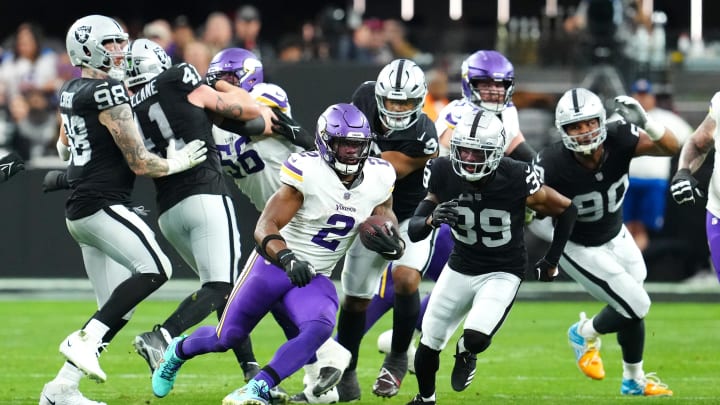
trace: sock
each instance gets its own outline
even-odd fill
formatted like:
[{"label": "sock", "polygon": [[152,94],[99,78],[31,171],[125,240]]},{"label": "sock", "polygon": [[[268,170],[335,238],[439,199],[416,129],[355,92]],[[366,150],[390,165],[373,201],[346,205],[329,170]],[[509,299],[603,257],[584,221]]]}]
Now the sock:
[{"label": "sock", "polygon": [[[167,281],[167,276],[155,273],[142,273],[133,275],[118,285],[113,291],[111,295],[103,307],[96,314],[94,318],[106,325],[112,325],[132,310],[143,300],[155,291]],[[98,339],[103,338],[102,334]]]},{"label": "sock", "polygon": [[278,384],[281,380],[275,371],[270,367],[266,365],[252,380],[259,381],[265,381],[269,388],[272,388]]},{"label": "sock", "polygon": [[600,335],[595,328],[593,324],[595,318],[594,317],[585,322],[581,325],[578,331],[579,334],[583,337],[591,340],[596,338]]},{"label": "sock", "polygon": [[110,328],[105,324],[98,320],[93,318],[87,324],[83,329],[87,335],[88,335],[92,342],[101,341]]},{"label": "sock", "polygon": [[77,387],[84,374],[83,372],[79,370],[76,366],[71,363],[66,361],[61,368],[58,373],[55,379],[56,382],[74,387]]},{"label": "sock", "polygon": [[641,319],[630,324],[617,332],[617,339],[618,343],[621,347],[623,361],[630,364],[635,364],[642,361],[644,349],[645,335],[644,320]]},{"label": "sock", "polygon": [[436,400],[436,396],[434,393],[429,397],[423,397],[421,394],[421,398],[423,402],[435,402]]},{"label": "sock", "polygon": [[366,312],[351,312],[341,308],[338,320],[337,327],[338,332],[337,337],[337,341],[348,350],[352,353],[352,357],[347,370],[356,370],[360,344],[363,337],[365,322]]},{"label": "sock", "polygon": [[420,344],[415,355],[415,367],[419,393],[424,398],[431,398],[435,396],[436,386],[436,374],[440,364],[440,351],[436,351],[421,343]]},{"label": "sock", "polygon": [[464,341],[464,336],[461,336],[458,341],[457,344],[457,349],[458,353],[463,353],[469,351],[465,348]]},{"label": "sock", "polygon": [[247,367],[247,364],[253,364],[257,365],[257,361],[254,354],[251,340],[249,336],[241,342],[241,343],[232,349],[238,362],[243,370],[244,372]]},{"label": "sock", "polygon": [[645,374],[643,370],[643,361],[636,363],[628,363],[623,361],[623,379],[634,379],[636,380],[644,378]]},{"label": "sock", "polygon": [[393,318],[393,332],[391,348],[393,352],[400,353],[406,353],[410,344],[418,317],[420,308],[420,302],[419,293],[417,290],[413,293],[409,294],[395,294]]},{"label": "sock", "polygon": [[211,313],[215,311],[222,311],[232,289],[232,284],[220,282],[207,282],[200,289],[194,292],[187,297],[179,304],[177,308],[162,325],[172,336],[178,336],[186,330],[196,325],[205,319]]}]

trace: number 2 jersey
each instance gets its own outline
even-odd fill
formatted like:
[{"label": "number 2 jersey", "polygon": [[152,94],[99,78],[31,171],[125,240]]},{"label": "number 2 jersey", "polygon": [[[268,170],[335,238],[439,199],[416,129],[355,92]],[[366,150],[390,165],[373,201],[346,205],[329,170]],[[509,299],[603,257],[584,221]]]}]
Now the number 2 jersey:
[{"label": "number 2 jersey", "polygon": [[621,120],[606,124],[607,137],[603,144],[603,161],[597,170],[591,170],[581,165],[576,159],[573,151],[567,149],[561,141],[549,145],[537,155],[534,162],[536,169],[544,179],[544,183],[571,199],[579,211],[569,240],[585,246],[599,246],[609,241],[619,233],[623,223],[622,212],[622,205],[629,182],[628,174],[630,162],[634,156],[639,137],[638,128]]},{"label": "number 2 jersey", "polygon": [[173,66],[161,73],[136,91],[131,98],[131,103],[147,149],[161,156],[165,156],[169,140],[174,137],[177,149],[196,139],[203,140],[208,148],[207,159],[195,167],[179,173],[154,179],[157,191],[158,213],[162,213],[189,196],[201,194],[218,195],[229,195],[224,179],[219,157],[212,135],[212,123],[204,109],[189,102],[186,96],[204,83],[193,65],[182,63]]},{"label": "number 2 jersey", "polygon": [[128,204],[136,176],[129,167],[122,153],[108,129],[99,120],[99,114],[104,110],[124,104],[129,104],[129,96],[123,84],[111,78],[101,79],[79,78],[67,81],[60,90],[60,112],[62,123],[69,140],[71,153],[67,173],[72,192],[66,203],[66,217],[71,220],[76,220],[90,215],[104,207],[117,204]]},{"label": "number 2 jersey", "polygon": [[440,157],[429,162],[430,175],[428,185],[428,192],[433,193],[441,202],[456,200],[458,204],[459,222],[452,232],[455,243],[448,262],[452,269],[462,274],[475,275],[501,271],[511,273],[523,279],[527,261],[527,254],[524,241],[524,225],[526,198],[540,189],[541,183],[529,163],[503,158],[487,183],[479,187],[477,183],[464,180],[455,173],[448,157]]},{"label": "number 2 jersey", "polygon": [[363,166],[361,182],[349,189],[344,186],[335,172],[320,156],[318,151],[291,154],[283,164],[280,173],[280,181],[295,188],[303,194],[304,200],[300,209],[286,226],[280,231],[288,246],[300,258],[313,264],[317,273],[329,276],[337,263],[343,256],[357,235],[357,226],[369,216],[374,208],[387,200],[391,195],[396,176],[393,167],[383,159],[369,157]]}]

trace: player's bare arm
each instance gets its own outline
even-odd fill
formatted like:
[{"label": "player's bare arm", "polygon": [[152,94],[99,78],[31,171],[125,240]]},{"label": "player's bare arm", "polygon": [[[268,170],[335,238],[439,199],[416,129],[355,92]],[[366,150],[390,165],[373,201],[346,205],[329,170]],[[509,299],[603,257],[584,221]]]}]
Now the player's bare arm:
[{"label": "player's bare arm", "polygon": [[[270,235],[278,235],[281,228],[287,225],[294,216],[300,209],[304,200],[303,194],[292,186],[283,184],[271,197],[268,201],[266,206],[259,218],[254,233],[254,238],[258,244],[262,244],[266,237]],[[277,253],[287,248],[286,242],[280,239],[273,239],[266,243],[264,252],[273,258],[277,258]]]},{"label": "player's bare arm", "polygon": [[544,216],[549,216],[556,217],[561,214],[572,204],[571,200],[566,197],[547,185],[542,185],[537,192],[527,197],[526,202],[527,206],[537,212]]},{"label": "player's bare arm", "polygon": [[[207,85],[201,85],[191,92],[188,96],[188,101],[202,108],[205,108],[227,118],[239,120],[249,120],[257,117],[261,115],[260,107],[250,95],[242,89],[234,88],[232,92],[226,92],[218,91]],[[221,89],[223,81],[219,81]]]},{"label": "player's bare arm", "polygon": [[99,115],[99,121],[108,128],[114,139],[116,144],[123,154],[131,170],[137,175],[143,175],[151,177],[160,177],[168,174],[169,167],[166,160],[149,152],[145,147],[137,130],[133,117],[131,108],[129,104],[122,104],[102,111]]},{"label": "player's bare arm", "polygon": [[635,156],[645,155],[656,156],[671,156],[677,154],[680,150],[680,145],[674,133],[670,129],[666,128],[663,136],[656,141],[652,141],[645,131],[641,130],[640,129],[639,140],[635,150]]},{"label": "player's bare arm", "polygon": [[419,157],[411,157],[401,152],[395,151],[382,151],[381,157],[391,163],[395,170],[397,175],[397,179],[401,179],[413,172],[423,169],[429,160],[438,156],[438,151],[432,154]]},{"label": "player's bare arm", "polygon": [[713,135],[717,126],[715,119],[709,114],[695,131],[682,148],[678,165],[678,169],[689,169],[693,173],[698,170],[703,163],[708,153],[714,144]]},{"label": "player's bare arm", "polygon": [[372,215],[379,215],[387,217],[391,219],[393,223],[397,228],[398,222],[396,215],[392,209],[393,201],[392,194],[387,200],[373,209]]}]

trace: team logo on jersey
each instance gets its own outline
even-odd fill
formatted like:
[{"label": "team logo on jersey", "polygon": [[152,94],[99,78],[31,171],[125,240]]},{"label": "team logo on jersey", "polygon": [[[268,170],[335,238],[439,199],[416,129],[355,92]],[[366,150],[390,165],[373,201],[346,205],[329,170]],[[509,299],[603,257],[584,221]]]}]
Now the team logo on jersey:
[{"label": "team logo on jersey", "polygon": [[351,197],[351,193],[349,192],[345,192],[344,196],[342,197],[346,200],[349,200]]},{"label": "team logo on jersey", "polygon": [[595,177],[597,181],[602,181],[604,177],[602,173],[603,172],[599,172],[595,174]]},{"label": "team logo on jersey", "polygon": [[75,38],[79,43],[84,44],[89,38],[92,27],[90,26],[81,26],[76,29],[76,30],[74,34]]}]

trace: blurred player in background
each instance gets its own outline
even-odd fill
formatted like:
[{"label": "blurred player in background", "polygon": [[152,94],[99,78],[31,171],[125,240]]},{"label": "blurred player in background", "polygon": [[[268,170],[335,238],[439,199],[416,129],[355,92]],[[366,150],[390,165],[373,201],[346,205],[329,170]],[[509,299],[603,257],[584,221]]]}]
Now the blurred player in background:
[{"label": "blurred player in background", "polygon": [[93,286],[99,309],[81,329],[70,334],[60,345],[60,350],[67,360],[55,378],[44,386],[40,399],[42,405],[75,404],[100,404],[84,397],[77,388],[83,373],[102,383],[107,378],[98,361],[100,352],[129,320],[136,306],[169,279],[172,272],[171,263],[156,242],[153,231],[137,214],[127,208],[136,175],[162,177],[182,172],[204,162],[207,150],[201,140],[190,142],[181,149],[168,148],[166,160],[146,150],[133,118],[129,96],[122,81],[125,75],[127,34],[115,20],[101,15],[90,15],[77,20],[69,29],[66,39],[67,52],[73,65],[82,67],[82,77],[66,82],[60,92],[60,114],[62,121],[57,151],[63,160],[69,160],[67,179],[72,190],[66,204],[66,224],[71,235],[80,246],[88,276]]},{"label": "blurred player in background", "polygon": [[649,118],[638,101],[628,96],[615,97],[616,110],[624,119],[606,124],[606,112],[600,97],[585,88],[574,88],[563,94],[556,107],[556,124],[563,140],[543,149],[535,159],[536,170],[542,175],[546,184],[572,199],[579,211],[577,221],[560,261],[561,269],[580,284],[595,298],[608,304],[595,316],[588,319],[583,311],[580,315],[580,320],[569,328],[568,337],[579,368],[588,377],[599,380],[606,376],[600,355],[601,335],[615,332],[622,351],[623,371],[621,395],[669,396],[673,393],[652,373],[646,374],[643,369],[643,355],[645,340],[644,318],[649,312],[651,301],[643,285],[647,270],[641,252],[622,222],[622,203],[629,183],[628,174],[631,158],[642,155],[669,156],[679,152],[679,145],[673,133],[660,123]]}]

